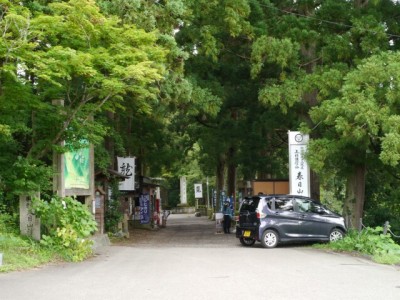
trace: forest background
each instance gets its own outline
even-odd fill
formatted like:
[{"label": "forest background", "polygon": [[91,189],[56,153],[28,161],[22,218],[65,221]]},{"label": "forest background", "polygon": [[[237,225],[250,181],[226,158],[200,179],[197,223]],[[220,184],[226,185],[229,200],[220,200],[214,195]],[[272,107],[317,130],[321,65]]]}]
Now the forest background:
[{"label": "forest background", "polygon": [[[288,178],[287,130],[301,130],[311,136],[307,158],[312,169],[312,196],[339,207],[357,228],[362,217],[365,225],[378,226],[389,220],[394,229],[400,229],[400,52],[400,6],[397,1],[383,0],[270,1],[266,0],[132,0],[11,1],[1,0],[0,9],[0,212],[7,214],[18,212],[18,196],[40,190],[43,198],[52,197],[52,153],[68,151],[59,142],[64,141],[76,150],[83,139],[94,144],[96,170],[114,169],[115,156],[136,156],[140,175],[164,178],[169,189],[169,202],[172,207],[179,202],[179,178],[187,175],[189,187],[208,177],[216,190],[233,194],[238,180]],[[64,99],[64,107],[52,105],[53,100]]]}]

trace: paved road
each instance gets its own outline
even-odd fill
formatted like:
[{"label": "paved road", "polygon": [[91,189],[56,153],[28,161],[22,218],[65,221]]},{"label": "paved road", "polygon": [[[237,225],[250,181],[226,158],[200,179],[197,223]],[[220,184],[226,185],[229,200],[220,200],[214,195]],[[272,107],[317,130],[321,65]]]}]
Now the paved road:
[{"label": "paved road", "polygon": [[96,257],[81,263],[71,263],[49,266],[29,271],[0,274],[0,300],[38,299],[43,300],[117,299],[205,299],[209,300],[220,299],[282,299],[355,300],[400,299],[400,269],[396,267],[379,265],[364,259],[343,254],[328,253],[302,246],[286,246],[273,249],[264,249],[258,244],[251,248],[241,247],[234,235],[215,234],[215,224],[206,218],[183,215],[171,215],[168,220],[167,227],[156,231],[133,230],[129,240],[119,244],[103,248]]}]

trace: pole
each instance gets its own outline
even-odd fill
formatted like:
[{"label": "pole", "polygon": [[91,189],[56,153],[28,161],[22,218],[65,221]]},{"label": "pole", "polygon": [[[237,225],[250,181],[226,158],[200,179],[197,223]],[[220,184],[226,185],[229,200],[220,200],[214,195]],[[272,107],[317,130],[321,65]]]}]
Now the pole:
[{"label": "pole", "polygon": [[208,175],[206,179],[206,183],[207,191],[206,189],[207,195],[207,206],[208,210],[210,208],[209,195],[209,186]]}]

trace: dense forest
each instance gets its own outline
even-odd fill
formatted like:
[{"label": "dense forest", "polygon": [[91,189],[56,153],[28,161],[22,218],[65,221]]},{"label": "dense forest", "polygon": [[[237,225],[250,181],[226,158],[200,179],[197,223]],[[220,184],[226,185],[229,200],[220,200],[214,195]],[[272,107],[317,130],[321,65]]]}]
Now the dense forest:
[{"label": "dense forest", "polygon": [[[312,194],[322,200],[334,199],[356,227],[361,216],[365,224],[375,226],[389,220],[394,228],[400,229],[400,66],[400,4],[391,0],[167,0],[21,0],[2,0],[0,8],[0,212],[17,211],[18,196],[40,190],[42,195],[51,194],[53,154],[65,152],[67,145],[79,148],[82,139],[94,145],[96,171],[114,168],[115,156],[133,155],[137,157],[141,175],[164,178],[171,190],[176,190],[181,176],[186,175],[192,184],[208,177],[215,188],[233,195],[237,181],[288,177],[287,130],[301,130],[311,136],[307,155],[312,171]],[[53,105],[59,99],[65,101],[63,106]]]}]

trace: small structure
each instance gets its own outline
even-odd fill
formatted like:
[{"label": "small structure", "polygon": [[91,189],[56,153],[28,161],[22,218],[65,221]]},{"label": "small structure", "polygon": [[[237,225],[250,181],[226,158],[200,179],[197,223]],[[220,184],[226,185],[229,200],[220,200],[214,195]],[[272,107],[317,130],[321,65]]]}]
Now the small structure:
[{"label": "small structure", "polygon": [[252,181],[252,186],[253,194],[256,195],[260,193],[265,194],[289,194],[289,180],[283,179],[272,179],[270,180],[258,180]]},{"label": "small structure", "polygon": [[[126,194],[123,196],[125,200],[122,201],[125,211],[129,211],[130,220],[129,225],[133,227],[147,227],[154,228],[162,225],[162,208],[167,205],[167,194],[165,189],[161,185],[161,178],[152,178],[143,176],[139,176],[139,185],[136,193]],[[126,199],[133,196],[134,201],[131,203]]]},{"label": "small structure", "polygon": [[289,179],[268,179],[266,180],[256,180],[243,182],[238,184],[239,193],[240,191],[243,196],[249,196],[256,195],[260,193],[265,194],[289,194]]}]

